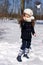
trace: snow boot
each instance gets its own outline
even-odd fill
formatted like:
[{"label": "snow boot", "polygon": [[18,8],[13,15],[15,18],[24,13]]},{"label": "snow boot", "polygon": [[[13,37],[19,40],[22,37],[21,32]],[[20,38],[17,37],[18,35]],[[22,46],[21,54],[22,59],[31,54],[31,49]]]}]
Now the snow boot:
[{"label": "snow boot", "polygon": [[23,57],[27,57],[25,58],[29,59],[28,55],[26,54],[24,54]]},{"label": "snow boot", "polygon": [[19,62],[22,62],[21,56],[18,56],[17,59]]},{"label": "snow boot", "polygon": [[25,57],[28,59],[29,59],[28,55],[29,51],[30,50],[26,48],[25,51],[24,55],[22,56]]},{"label": "snow boot", "polygon": [[20,51],[17,57],[17,60],[20,62],[22,62],[22,59],[21,58],[23,54],[23,50],[20,49]]}]

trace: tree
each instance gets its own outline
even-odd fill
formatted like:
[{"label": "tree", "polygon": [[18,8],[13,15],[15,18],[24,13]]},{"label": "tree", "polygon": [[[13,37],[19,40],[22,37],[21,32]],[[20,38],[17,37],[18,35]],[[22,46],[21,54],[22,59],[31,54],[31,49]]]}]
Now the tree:
[{"label": "tree", "polygon": [[5,0],[4,3],[4,12],[7,13],[8,13],[8,9],[10,4],[9,1],[10,0]]},{"label": "tree", "polygon": [[0,0],[0,12],[3,13],[8,13],[9,4],[9,0]]},{"label": "tree", "polygon": [[22,15],[25,5],[25,0],[21,0],[21,13]]}]

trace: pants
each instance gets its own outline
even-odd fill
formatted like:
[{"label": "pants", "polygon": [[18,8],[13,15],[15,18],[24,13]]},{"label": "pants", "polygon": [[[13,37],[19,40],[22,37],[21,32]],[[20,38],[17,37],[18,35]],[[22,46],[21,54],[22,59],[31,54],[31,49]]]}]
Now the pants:
[{"label": "pants", "polygon": [[29,49],[31,44],[31,40],[22,40],[22,44],[21,49],[24,50],[25,50],[25,48]]},{"label": "pants", "polygon": [[21,54],[28,54],[29,53],[29,49],[31,44],[31,40],[22,40],[22,45],[20,51],[18,55],[21,56],[23,55]]}]

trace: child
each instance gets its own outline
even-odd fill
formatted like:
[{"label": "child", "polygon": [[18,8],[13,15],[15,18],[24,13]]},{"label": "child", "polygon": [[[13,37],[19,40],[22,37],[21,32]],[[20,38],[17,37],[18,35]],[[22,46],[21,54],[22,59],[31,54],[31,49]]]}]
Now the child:
[{"label": "child", "polygon": [[32,33],[35,37],[36,35],[34,29],[34,20],[33,11],[30,9],[25,9],[23,13],[23,17],[21,21],[20,19],[21,31],[21,35],[22,41],[22,45],[20,49],[20,51],[17,57],[17,60],[20,62],[22,62],[21,56],[23,55],[24,58],[25,56],[28,60],[29,56],[28,58],[29,49],[31,44]]}]

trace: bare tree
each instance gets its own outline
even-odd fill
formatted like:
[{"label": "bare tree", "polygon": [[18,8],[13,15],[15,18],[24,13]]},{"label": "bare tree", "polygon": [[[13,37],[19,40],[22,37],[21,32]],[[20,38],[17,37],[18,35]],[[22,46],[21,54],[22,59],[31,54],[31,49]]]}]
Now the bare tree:
[{"label": "bare tree", "polygon": [[11,10],[10,14],[12,14],[14,9],[14,0],[13,1],[13,6]]},{"label": "bare tree", "polygon": [[0,11],[3,13],[8,13],[9,4],[9,0],[2,0],[0,4]]},{"label": "bare tree", "polygon": [[2,12],[3,8],[3,4],[4,4],[3,0],[0,0],[0,14]]},{"label": "bare tree", "polygon": [[21,13],[22,15],[25,5],[25,0],[21,0]]},{"label": "bare tree", "polygon": [[9,0],[5,0],[4,3],[4,9],[5,13],[8,13],[9,4]]}]

